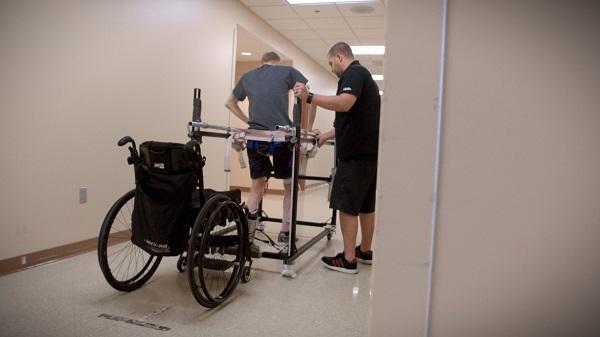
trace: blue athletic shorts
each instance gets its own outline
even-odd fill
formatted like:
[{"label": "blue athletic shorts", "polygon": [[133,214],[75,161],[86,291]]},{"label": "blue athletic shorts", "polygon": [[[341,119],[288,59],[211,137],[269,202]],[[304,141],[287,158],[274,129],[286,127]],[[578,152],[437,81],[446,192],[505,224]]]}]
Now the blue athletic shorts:
[{"label": "blue athletic shorts", "polygon": [[250,174],[252,179],[264,177],[268,178],[273,177],[280,179],[287,179],[292,177],[292,146],[290,142],[267,142],[251,140],[247,142],[247,152],[250,168]]}]

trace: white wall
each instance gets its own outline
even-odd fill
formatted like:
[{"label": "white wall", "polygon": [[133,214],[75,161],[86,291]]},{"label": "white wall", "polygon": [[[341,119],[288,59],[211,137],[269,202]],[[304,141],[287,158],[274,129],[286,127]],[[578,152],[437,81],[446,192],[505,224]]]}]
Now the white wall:
[{"label": "white wall", "polygon": [[[201,87],[203,100],[203,117],[213,124],[228,124],[228,115],[223,105],[231,89],[235,24],[241,25],[293,59],[296,67],[308,76],[316,90],[332,92],[337,84],[334,77],[237,1],[132,0],[82,1],[5,0],[0,3],[0,138],[2,158],[0,165],[0,213],[2,217],[0,229],[0,260],[97,236],[102,219],[113,201],[133,186],[133,171],[125,162],[127,151],[116,147],[117,139],[129,134],[138,140],[186,141],[186,125],[191,117],[193,88]],[[205,171],[206,186],[224,188],[226,184],[223,168],[222,140],[207,139],[203,150],[209,161]],[[89,188],[88,204],[78,204],[78,190],[81,185]]]},{"label": "white wall", "polygon": [[388,1],[387,6],[387,23],[385,68],[386,88],[383,96],[381,117],[376,216],[374,247],[375,260],[372,271],[372,299],[369,330],[371,336],[423,336],[426,308],[431,209],[431,193],[433,189],[436,99],[438,92],[441,17],[442,9],[438,0],[423,1]]},{"label": "white wall", "polygon": [[[435,245],[430,331],[429,336],[458,337],[485,336],[599,336],[600,281],[600,110],[597,103],[600,81],[600,3],[596,1],[464,1],[449,1],[446,74],[438,220]],[[380,185],[372,308],[370,331],[372,336],[423,336],[424,330],[430,224],[434,133],[432,115],[434,108],[436,77],[430,67],[440,68],[430,56],[439,57],[442,1],[387,1],[389,11],[386,64],[386,94],[382,124]]]}]

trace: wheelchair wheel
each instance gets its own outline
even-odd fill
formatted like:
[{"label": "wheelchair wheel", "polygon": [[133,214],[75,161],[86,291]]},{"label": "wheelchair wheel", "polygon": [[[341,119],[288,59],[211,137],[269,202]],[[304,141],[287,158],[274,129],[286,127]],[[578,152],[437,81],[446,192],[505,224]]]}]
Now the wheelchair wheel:
[{"label": "wheelchair wheel", "polygon": [[245,216],[238,204],[232,201],[225,195],[216,195],[207,201],[197,216],[190,239],[187,255],[187,269],[189,285],[196,300],[202,305],[209,308],[213,308],[224,302],[233,291],[239,282],[246,260],[244,239],[244,223],[247,227]]},{"label": "wheelchair wheel", "polygon": [[241,281],[242,283],[246,283],[250,281],[251,279],[251,267],[249,266],[245,266],[247,267],[244,267],[242,272]]},{"label": "wheelchair wheel", "polygon": [[105,278],[112,287],[120,291],[132,291],[141,287],[155,272],[161,261],[162,257],[149,254],[131,242],[131,223],[134,200],[135,190],[131,190],[116,201],[107,214],[103,222],[100,232],[98,244],[98,255],[100,267]]},{"label": "wheelchair wheel", "polygon": [[178,259],[177,264],[176,266],[178,271],[182,273],[185,272],[186,265],[186,261],[187,257],[183,255],[181,255]]}]

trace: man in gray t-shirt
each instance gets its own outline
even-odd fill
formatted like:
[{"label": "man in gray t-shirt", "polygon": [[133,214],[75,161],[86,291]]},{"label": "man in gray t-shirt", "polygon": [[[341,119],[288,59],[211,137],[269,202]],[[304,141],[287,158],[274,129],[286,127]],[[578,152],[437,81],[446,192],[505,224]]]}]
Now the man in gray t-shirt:
[{"label": "man in gray t-shirt", "polygon": [[[292,125],[289,115],[289,92],[296,82],[307,83],[307,79],[297,70],[289,66],[281,65],[279,55],[274,52],[266,52],[261,59],[261,66],[244,74],[236,85],[225,105],[236,117],[248,124],[250,129],[267,130],[274,130],[277,125]],[[268,178],[272,176],[284,180],[284,191],[282,226],[278,238],[279,242],[287,243],[289,239],[289,228],[291,216],[291,191],[292,151],[289,142],[276,142],[272,143],[256,141],[247,141],[247,150],[252,181],[251,190],[247,203],[250,212],[249,219],[250,230],[252,239],[256,222],[259,202],[262,198]],[[247,98],[249,102],[249,116],[246,116],[237,103]],[[309,124],[313,123],[315,113],[314,109],[309,109]],[[273,156],[273,162],[269,159]]]}]

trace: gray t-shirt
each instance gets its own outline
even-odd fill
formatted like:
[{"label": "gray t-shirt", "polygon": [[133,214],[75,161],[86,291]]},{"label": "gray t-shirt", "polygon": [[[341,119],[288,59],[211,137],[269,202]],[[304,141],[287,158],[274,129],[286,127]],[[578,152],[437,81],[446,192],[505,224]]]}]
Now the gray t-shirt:
[{"label": "gray t-shirt", "polygon": [[249,100],[249,126],[251,129],[270,130],[274,130],[276,125],[292,125],[289,115],[289,90],[291,90],[296,82],[307,83],[307,79],[297,70],[292,67],[283,65],[275,65],[263,64],[262,66],[243,75],[233,90],[233,94],[239,101],[243,101],[247,96]]}]

